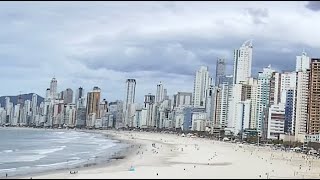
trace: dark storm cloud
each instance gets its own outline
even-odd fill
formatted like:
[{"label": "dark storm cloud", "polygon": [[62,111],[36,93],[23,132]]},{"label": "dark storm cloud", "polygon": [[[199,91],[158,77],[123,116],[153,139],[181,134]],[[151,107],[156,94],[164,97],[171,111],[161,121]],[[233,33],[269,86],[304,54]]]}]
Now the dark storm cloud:
[{"label": "dark storm cloud", "polygon": [[[143,90],[152,91],[155,87],[156,81],[163,80],[169,88],[168,92],[192,89],[193,85],[192,79],[196,70],[202,65],[209,65],[210,75],[214,75],[216,60],[219,56],[227,59],[228,74],[232,74],[233,56],[233,50],[240,47],[245,40],[254,39],[253,74],[269,64],[280,69],[294,69],[295,56],[300,54],[304,46],[310,55],[317,56],[316,51],[312,52],[306,44],[312,47],[316,47],[320,44],[317,36],[307,32],[319,18],[316,13],[306,21],[302,11],[308,11],[305,7],[295,3],[275,3],[263,2],[259,3],[215,2],[119,2],[50,2],[46,3],[28,2],[1,2],[0,11],[0,63],[1,80],[3,84],[10,84],[10,88],[2,87],[0,93],[2,95],[13,90],[23,89],[27,86],[35,90],[39,94],[44,94],[53,75],[58,78],[59,89],[83,86],[87,90],[98,84],[110,99],[122,98],[125,79],[129,77],[137,78],[141,96],[147,92]],[[308,3],[312,10],[317,10],[316,3]],[[304,22],[299,28],[294,22]],[[297,16],[281,16],[289,14]],[[297,7],[302,9],[293,9]]]},{"label": "dark storm cloud", "polygon": [[308,3],[304,6],[307,8],[313,11],[319,11],[320,9],[320,2],[318,1],[308,1]]}]

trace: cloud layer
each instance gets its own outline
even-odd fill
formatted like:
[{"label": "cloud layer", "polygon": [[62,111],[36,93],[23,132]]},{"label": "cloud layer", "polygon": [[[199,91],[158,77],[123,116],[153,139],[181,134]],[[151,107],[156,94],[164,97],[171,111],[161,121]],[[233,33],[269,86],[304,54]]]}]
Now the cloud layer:
[{"label": "cloud layer", "polygon": [[226,57],[228,66],[227,70],[231,75],[233,60],[233,49],[240,47],[243,42],[248,39],[254,39],[253,75],[269,64],[279,70],[293,70],[295,66],[295,56],[300,54],[304,47],[311,57],[319,57],[320,39],[316,29],[320,28],[320,24],[316,23],[320,18],[318,2],[249,2],[243,3],[237,2],[66,2],[1,2],[0,11],[0,56],[1,60],[0,71],[3,86],[0,90],[0,95],[13,95],[22,92],[35,92],[43,96],[53,75],[58,79],[58,89],[75,88],[82,86],[88,91],[94,86],[100,86],[103,92],[103,97],[109,100],[124,99],[126,78],[137,78],[137,101],[142,103],[144,95],[150,92],[155,94],[157,82],[162,81],[167,88],[170,95],[179,91],[192,91],[194,73],[200,65],[208,65],[213,77],[217,57]]}]

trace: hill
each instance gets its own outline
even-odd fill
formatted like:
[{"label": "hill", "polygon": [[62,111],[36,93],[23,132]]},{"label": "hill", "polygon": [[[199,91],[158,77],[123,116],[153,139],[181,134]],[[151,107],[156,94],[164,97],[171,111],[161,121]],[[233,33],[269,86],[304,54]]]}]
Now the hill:
[{"label": "hill", "polygon": [[[12,102],[15,106],[17,103],[19,95],[15,96],[1,96],[0,99],[0,103],[3,108],[5,105],[5,98],[8,97],[10,98],[10,102]],[[23,101],[28,100],[32,101],[30,100],[32,100],[32,95],[36,93],[30,93],[28,94],[22,94],[21,96],[23,100]],[[39,107],[40,103],[44,101],[44,98],[38,95],[37,96],[37,103]]]}]

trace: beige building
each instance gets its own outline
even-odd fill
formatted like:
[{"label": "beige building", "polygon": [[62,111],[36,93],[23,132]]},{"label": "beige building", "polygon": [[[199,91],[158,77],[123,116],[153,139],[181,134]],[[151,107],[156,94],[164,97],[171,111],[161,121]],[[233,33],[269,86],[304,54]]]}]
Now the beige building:
[{"label": "beige building", "polygon": [[310,77],[309,84],[310,82],[309,90],[310,88],[309,97],[309,120],[307,128],[308,132],[308,134],[312,134],[312,135],[320,133],[320,59],[313,58],[311,59],[310,70]]},{"label": "beige building", "polygon": [[306,133],[307,129],[308,113],[308,109],[309,89],[309,71],[299,71],[301,72],[297,72],[297,84],[296,95],[295,102],[296,100],[295,115],[295,128],[294,126],[295,140],[298,141],[302,142],[304,141],[304,137]]},{"label": "beige building", "polygon": [[88,92],[87,97],[87,110],[86,114],[87,118],[88,119],[86,120],[91,122],[87,122],[87,126],[93,126],[95,123],[95,119],[100,119],[100,112],[99,108],[100,102],[100,98],[101,92],[100,88],[96,87],[94,87],[93,90],[94,91]]}]

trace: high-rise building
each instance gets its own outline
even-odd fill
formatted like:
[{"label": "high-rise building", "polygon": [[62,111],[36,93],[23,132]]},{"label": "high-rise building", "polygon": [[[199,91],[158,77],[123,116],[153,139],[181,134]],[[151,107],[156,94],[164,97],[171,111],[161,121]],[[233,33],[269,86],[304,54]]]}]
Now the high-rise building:
[{"label": "high-rise building", "polygon": [[157,84],[156,99],[156,103],[159,103],[164,100],[164,91],[162,82],[160,80],[159,84]]},{"label": "high-rise building", "polygon": [[194,81],[193,101],[193,106],[197,108],[205,108],[206,102],[206,92],[210,85],[212,80],[209,75],[209,71],[207,66],[201,66],[199,70],[196,73]]},{"label": "high-rise building", "polygon": [[127,109],[129,104],[133,104],[135,101],[135,96],[136,80],[134,79],[127,79],[126,84],[127,84],[126,97],[125,106],[125,110]]},{"label": "high-rise building", "polygon": [[242,46],[238,49],[234,50],[234,59],[233,72],[234,84],[244,82],[248,81],[246,80],[251,77],[252,55],[252,48],[253,48],[251,39],[250,41],[249,39],[248,41],[244,42]]},{"label": "high-rise building", "polygon": [[286,95],[288,90],[295,90],[296,88],[296,72],[283,72],[285,73],[281,73],[281,85],[280,89],[281,97],[280,101],[283,103],[287,102],[286,101]]},{"label": "high-rise building", "polygon": [[144,108],[147,109],[147,124],[146,122],[147,127],[152,127],[156,126],[155,115],[155,108],[156,110],[155,103],[155,95],[153,95],[150,93],[147,95],[145,95],[144,102]]},{"label": "high-rise building", "polygon": [[57,82],[56,78],[54,78],[51,80],[50,87],[50,95],[52,99],[56,99],[57,97]]},{"label": "high-rise building", "polygon": [[75,99],[75,103],[77,108],[80,107],[86,106],[85,105],[85,99],[84,94],[85,96],[84,89],[81,87],[79,87],[76,92]]},{"label": "high-rise building", "polygon": [[48,89],[47,87],[46,92],[45,100],[49,100],[51,97],[51,91],[49,87]]},{"label": "high-rise building", "polygon": [[307,129],[309,134],[313,135],[318,134],[320,133],[320,58],[311,58],[310,71],[310,76],[309,80],[310,84],[309,89],[310,89],[309,94],[309,120]]},{"label": "high-rise building", "polygon": [[295,109],[295,125],[294,130],[295,140],[298,141],[303,142],[306,134],[307,130],[308,114],[309,93],[309,83],[310,71],[308,70],[306,71],[301,71],[297,72],[297,79],[296,96],[295,100],[296,104]]},{"label": "high-rise building", "polygon": [[280,104],[274,104],[270,106],[268,113],[268,120],[267,135],[267,139],[278,139],[280,138],[280,134],[284,134],[285,115],[285,107],[283,103],[278,103]]},{"label": "high-rise building", "polygon": [[84,89],[81,87],[79,87],[76,92],[75,98],[75,102],[81,98],[84,97]]},{"label": "high-rise building", "polygon": [[296,72],[282,72],[281,75],[280,95],[280,99],[279,103],[281,103],[285,105],[285,119],[284,132],[287,134],[293,135],[294,133],[295,119],[294,113],[295,115],[295,101],[296,81]]},{"label": "high-rise building", "polygon": [[192,102],[192,93],[190,92],[179,92],[175,95],[174,96],[174,107],[185,106],[189,106],[193,104],[191,104]]},{"label": "high-rise building", "polygon": [[94,126],[95,122],[95,119],[99,119],[100,117],[100,113],[99,109],[100,99],[101,92],[100,88],[94,86],[93,91],[87,93],[87,114],[86,112],[87,118],[87,126],[91,127]]},{"label": "high-rise building", "polygon": [[219,86],[221,84],[222,80],[222,78],[226,75],[225,72],[226,66],[225,59],[219,58],[218,57],[216,64],[216,73],[215,86]]},{"label": "high-rise building", "polygon": [[290,134],[290,135],[294,135],[295,123],[295,91],[294,89],[290,89],[286,91],[285,111],[285,119],[284,132]]},{"label": "high-rise building", "polygon": [[250,125],[250,129],[257,129],[257,111],[256,111],[258,104],[257,94],[258,92],[258,80],[254,78],[249,78],[248,84],[250,85],[251,89],[251,106]]},{"label": "high-rise building", "polygon": [[296,56],[296,72],[301,71],[305,71],[310,68],[310,57],[308,57],[306,51],[305,53],[304,49],[301,56]]},{"label": "high-rise building", "polygon": [[[266,120],[268,115],[267,114],[269,104],[270,96],[270,84],[273,72],[275,72],[276,71],[271,68],[271,65],[270,64],[267,68],[263,68],[263,72],[259,72],[258,74],[258,78],[257,97],[257,110],[256,108],[257,114],[257,129],[261,137],[262,134],[261,133],[266,133],[267,127],[267,120]],[[266,134],[263,134],[264,136],[265,138],[266,136]]]},{"label": "high-rise building", "polygon": [[66,104],[68,104],[73,102],[73,90],[69,88],[67,88],[63,93],[63,97],[65,105]]},{"label": "high-rise building", "polygon": [[221,83],[220,88],[217,95],[217,102],[216,115],[215,115],[217,119],[216,121],[218,125],[218,127],[222,128],[226,128],[228,126],[229,106],[232,98],[233,80],[233,76],[231,75],[224,77],[222,82]]}]

